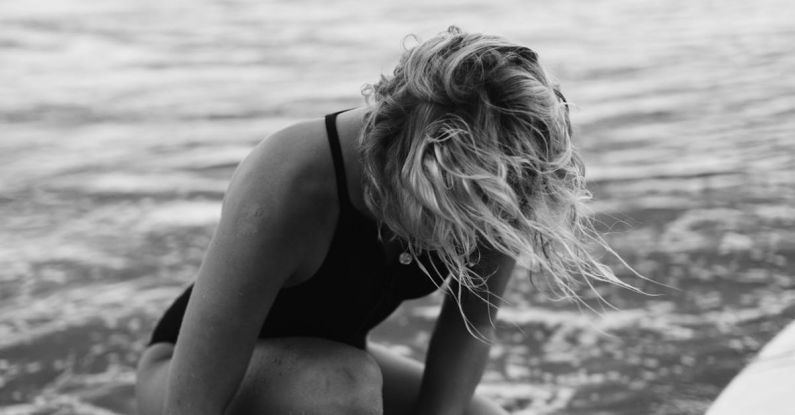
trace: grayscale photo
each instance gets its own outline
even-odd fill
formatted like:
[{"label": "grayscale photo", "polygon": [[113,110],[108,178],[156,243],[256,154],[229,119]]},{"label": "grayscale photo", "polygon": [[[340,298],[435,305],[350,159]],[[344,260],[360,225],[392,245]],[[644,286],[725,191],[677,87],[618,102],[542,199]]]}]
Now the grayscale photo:
[{"label": "grayscale photo", "polygon": [[0,3],[0,415],[795,415],[795,97],[795,3],[785,0],[494,1],[138,0],[5,0]]}]

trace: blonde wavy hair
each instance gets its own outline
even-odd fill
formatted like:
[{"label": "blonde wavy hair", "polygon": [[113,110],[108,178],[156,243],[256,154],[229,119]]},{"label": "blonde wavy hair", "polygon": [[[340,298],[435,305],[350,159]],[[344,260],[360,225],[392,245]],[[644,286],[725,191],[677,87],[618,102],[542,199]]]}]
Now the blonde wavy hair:
[{"label": "blonde wavy hair", "polygon": [[498,37],[465,33],[454,27],[404,52],[393,74],[362,90],[371,106],[360,139],[364,171],[365,203],[403,241],[415,259],[421,250],[435,253],[460,286],[483,295],[486,276],[476,275],[470,267],[479,259],[479,247],[496,250],[516,260],[522,266],[544,272],[563,296],[578,298],[574,289],[580,282],[605,281],[629,287],[591,253],[588,246],[595,243],[610,250],[593,229],[582,204],[591,197],[585,187],[584,166],[572,142],[568,103],[557,86],[553,85],[533,50]]}]

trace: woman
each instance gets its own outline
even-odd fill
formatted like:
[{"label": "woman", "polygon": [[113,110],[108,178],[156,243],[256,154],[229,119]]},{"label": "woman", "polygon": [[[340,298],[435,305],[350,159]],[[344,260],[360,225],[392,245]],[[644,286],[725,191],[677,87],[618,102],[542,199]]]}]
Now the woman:
[{"label": "woman", "polygon": [[[261,142],[238,167],[224,200],[221,219],[193,286],[174,303],[158,325],[139,365],[137,394],[141,414],[506,414],[499,406],[473,393],[483,372],[498,303],[516,263],[543,271],[564,294],[571,293],[572,275],[620,283],[611,272],[587,253],[584,245],[593,238],[579,212],[586,196],[581,162],[573,149],[566,101],[548,79],[532,50],[497,37],[465,33],[454,28],[407,51],[391,77],[384,77],[367,91],[368,105],[288,127]],[[448,291],[423,365],[366,341],[367,332],[389,315],[405,299],[427,295],[439,287]]]}]

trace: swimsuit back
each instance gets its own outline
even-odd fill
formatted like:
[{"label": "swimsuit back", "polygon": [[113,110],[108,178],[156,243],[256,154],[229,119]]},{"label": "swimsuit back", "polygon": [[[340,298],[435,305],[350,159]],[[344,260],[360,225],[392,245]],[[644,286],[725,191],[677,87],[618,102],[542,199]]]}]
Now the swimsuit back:
[{"label": "swimsuit back", "polygon": [[[396,260],[388,261],[379,243],[377,225],[353,207],[348,191],[343,158],[336,126],[336,116],[343,111],[325,116],[325,121],[330,150],[335,170],[339,203],[339,216],[328,252],[318,271],[306,281],[293,286],[282,288],[277,295],[259,334],[259,338],[288,337],[294,336],[318,337],[341,342],[364,349],[368,332],[392,313],[403,300],[425,296],[435,291],[444,280],[437,277],[432,280],[413,262],[404,266]],[[164,341],[175,343],[182,319],[192,289],[190,285],[167,311],[155,329],[150,344]],[[424,254],[419,257],[427,269],[442,268],[433,255]]]}]

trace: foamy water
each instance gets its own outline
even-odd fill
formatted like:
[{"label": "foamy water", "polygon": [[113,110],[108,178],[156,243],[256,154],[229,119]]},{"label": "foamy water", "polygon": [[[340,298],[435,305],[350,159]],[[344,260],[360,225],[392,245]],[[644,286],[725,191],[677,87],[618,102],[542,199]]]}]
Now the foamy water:
[{"label": "foamy water", "polygon": [[[795,7],[789,1],[696,1],[500,2],[359,2],[151,1],[29,0],[0,4],[0,354],[0,413],[132,413],[133,366],[156,319],[194,274],[219,214],[220,201],[234,167],[257,141],[292,122],[360,104],[360,87],[392,69],[408,32],[427,37],[454,23],[466,29],[504,35],[536,49],[576,106],[573,116],[595,198],[594,210],[610,241],[637,270],[669,287],[631,280],[656,296],[644,296],[605,286],[599,291],[617,307],[598,314],[547,298],[526,279],[514,280],[481,390],[518,414],[700,414],[739,368],[773,335],[795,317],[795,185],[795,53]],[[408,304],[371,336],[400,352],[421,358],[440,299],[434,297]]]}]

